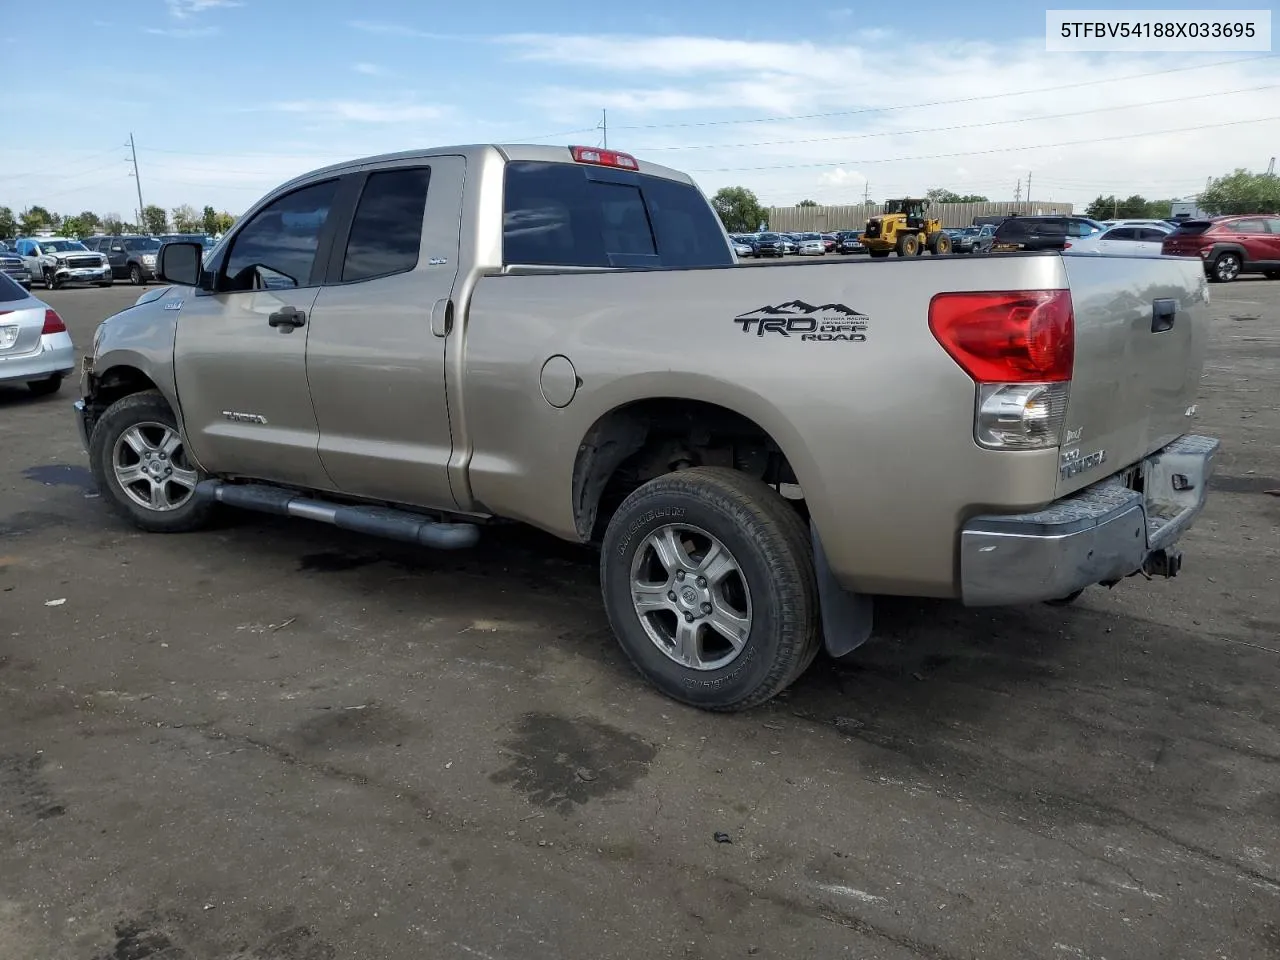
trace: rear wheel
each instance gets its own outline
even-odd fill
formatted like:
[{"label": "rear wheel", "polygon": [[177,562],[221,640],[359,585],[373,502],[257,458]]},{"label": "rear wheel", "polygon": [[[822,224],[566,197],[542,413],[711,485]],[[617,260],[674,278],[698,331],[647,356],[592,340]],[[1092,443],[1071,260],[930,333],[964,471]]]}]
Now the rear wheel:
[{"label": "rear wheel", "polygon": [[1214,260],[1211,278],[1217,282],[1231,282],[1238,278],[1241,268],[1241,258],[1235,252],[1224,252]]},{"label": "rear wheel", "polygon": [[203,477],[189,459],[172,410],[159,393],[150,391],[123,397],[107,409],[94,426],[89,445],[90,465],[98,486],[110,506],[140,528],[152,532],[184,532],[204,527],[214,511],[214,503],[195,497],[195,486]]},{"label": "rear wheel", "polygon": [[62,374],[56,374],[43,380],[31,381],[27,384],[29,390],[36,396],[47,396],[56,393],[60,388],[64,378]]},{"label": "rear wheel", "polygon": [[609,620],[621,646],[641,673],[667,696],[699,708],[721,711],[742,710],[766,701],[791,684],[811,664],[820,646],[818,597],[808,530],[797,511],[762,481],[727,468],[698,467],[658,477],[633,492],[613,515],[605,534],[601,558],[601,585]]},{"label": "rear wheel", "polygon": [[952,253],[952,242],[950,236],[945,233],[940,231],[929,238],[929,248],[932,253],[936,255],[946,255]]}]

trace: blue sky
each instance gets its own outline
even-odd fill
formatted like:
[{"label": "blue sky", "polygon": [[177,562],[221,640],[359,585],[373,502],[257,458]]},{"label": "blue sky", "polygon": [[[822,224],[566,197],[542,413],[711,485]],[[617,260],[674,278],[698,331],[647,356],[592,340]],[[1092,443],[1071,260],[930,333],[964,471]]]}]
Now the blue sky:
[{"label": "blue sky", "polygon": [[137,196],[123,144],[135,134],[145,202],[241,210],[280,181],[324,163],[408,147],[484,141],[599,142],[600,110],[609,111],[610,145],[692,172],[707,192],[731,183],[752,187],[766,203],[853,202],[943,187],[1007,200],[1030,173],[1034,199],[1086,202],[1101,191],[1185,196],[1238,165],[1262,170],[1280,144],[1280,59],[1252,54],[1046,54],[1043,5],[1024,3],[815,4],[716,0],[582,3],[499,0],[469,5],[381,0],[377,4],[308,0],[132,0],[116,4],[61,0],[55,33],[44,17],[3,19],[0,54],[28,112],[8,96],[0,150],[0,205],[132,215]]}]

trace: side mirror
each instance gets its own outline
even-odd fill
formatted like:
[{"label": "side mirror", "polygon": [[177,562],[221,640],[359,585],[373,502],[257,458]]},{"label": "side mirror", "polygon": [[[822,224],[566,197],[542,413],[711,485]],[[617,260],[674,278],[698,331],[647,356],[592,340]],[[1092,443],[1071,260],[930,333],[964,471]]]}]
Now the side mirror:
[{"label": "side mirror", "polygon": [[158,253],[155,271],[158,279],[162,282],[182,286],[199,286],[202,278],[202,249],[199,243],[185,242],[170,242],[162,245]]}]

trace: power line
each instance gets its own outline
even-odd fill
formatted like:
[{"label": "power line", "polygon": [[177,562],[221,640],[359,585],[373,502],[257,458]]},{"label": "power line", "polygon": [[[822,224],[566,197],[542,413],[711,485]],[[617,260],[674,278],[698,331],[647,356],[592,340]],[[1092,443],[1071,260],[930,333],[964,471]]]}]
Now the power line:
[{"label": "power line", "polygon": [[[59,174],[56,167],[53,171],[44,169],[17,174],[6,174],[0,177],[0,181],[5,181],[35,177],[47,178],[51,177],[64,178],[69,178],[106,169],[106,166],[80,170],[70,174]],[[114,153],[118,155],[119,147],[112,147],[111,149],[85,157],[80,158],[73,163],[80,163],[98,159]]]},{"label": "power line", "polygon": [[772,146],[812,144],[884,137],[893,137],[956,131],[1068,118],[1122,110],[1184,102],[1191,100],[1227,96],[1280,88],[1280,83],[1220,92],[1198,94],[1131,104],[1113,105],[1063,113],[947,126],[934,126],[911,130],[894,130],[814,138],[717,144],[681,145],[657,147],[636,147],[635,152],[648,152],[705,149],[739,149]]},{"label": "power line", "polygon": [[1098,143],[1227,127],[1247,124],[1280,120],[1280,116],[1265,117],[1129,134],[1036,144],[1027,146],[1010,146],[981,150],[968,150],[949,154],[935,153],[914,156],[871,159],[846,159],[842,161],[771,165],[748,167],[690,169],[689,173],[715,173],[840,167],[848,165],[942,159]]},{"label": "power line", "polygon": [[819,113],[742,119],[620,126],[614,129],[634,130],[663,129],[793,121],[865,114],[976,102],[1099,85],[1217,67],[1272,58],[1271,53],[1258,56],[1246,57],[1206,64],[1197,64],[1151,72],[1077,82],[1067,84],[952,99]]}]

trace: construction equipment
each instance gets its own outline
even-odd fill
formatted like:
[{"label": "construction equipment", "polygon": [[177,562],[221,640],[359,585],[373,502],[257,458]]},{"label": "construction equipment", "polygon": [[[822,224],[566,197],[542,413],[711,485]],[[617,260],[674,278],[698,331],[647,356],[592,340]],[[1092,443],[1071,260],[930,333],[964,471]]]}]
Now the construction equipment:
[{"label": "construction equipment", "polygon": [[883,205],[882,214],[869,219],[861,240],[872,257],[883,258],[894,252],[901,257],[921,255],[927,249],[931,254],[944,255],[952,252],[951,238],[943,231],[940,219],[927,217],[930,200],[919,198],[887,200]]}]

